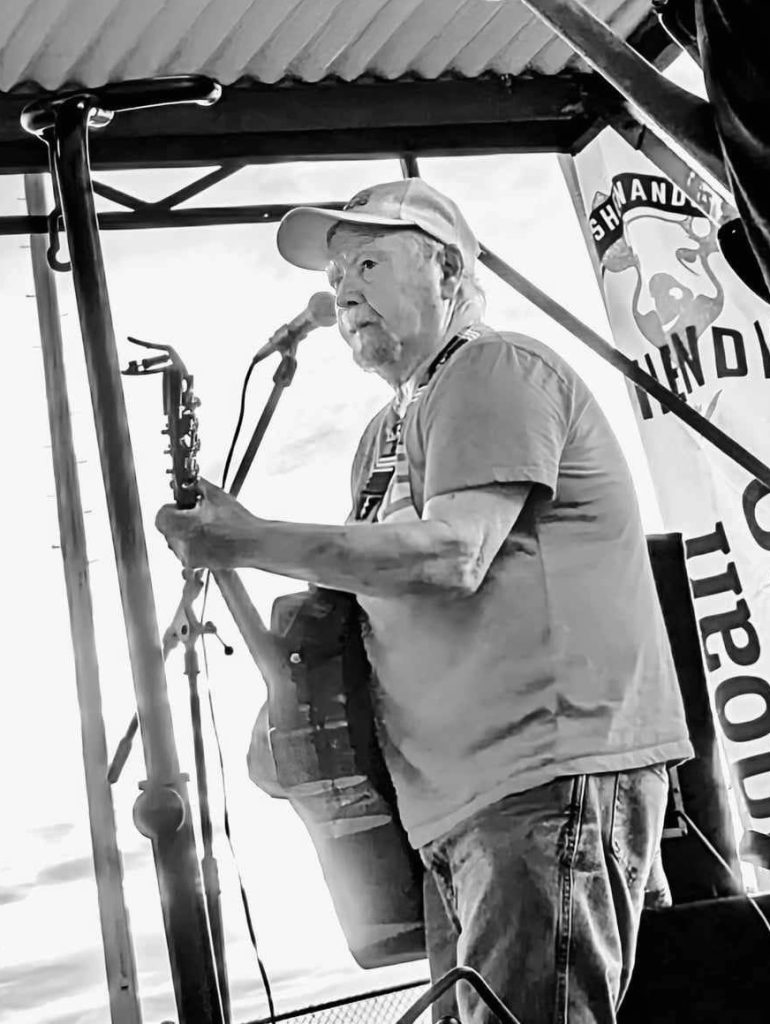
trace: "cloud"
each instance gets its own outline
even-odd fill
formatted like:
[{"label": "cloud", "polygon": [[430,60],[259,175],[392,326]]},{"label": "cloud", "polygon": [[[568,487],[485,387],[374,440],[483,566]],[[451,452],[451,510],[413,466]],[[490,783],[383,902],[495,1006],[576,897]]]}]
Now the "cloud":
[{"label": "cloud", "polygon": [[0,906],[8,905],[14,903],[22,901],[26,897],[29,887],[25,886],[12,887],[10,886],[0,886]]},{"label": "cloud", "polygon": [[49,885],[82,880],[93,876],[93,864],[91,856],[82,856],[58,863],[44,869],[38,874],[36,885]]},{"label": "cloud", "polygon": [[63,839],[72,833],[75,827],[74,823],[66,822],[60,822],[40,826],[30,829],[31,833],[36,835],[48,842],[55,842]]},{"label": "cloud", "polygon": [[59,998],[82,992],[97,984],[104,985],[104,969],[100,951],[93,949],[58,957],[55,961],[45,960],[0,969],[0,987],[4,1012],[17,1011],[42,1006]]},{"label": "cloud", "polygon": [[[93,858],[89,854],[62,861],[45,868],[39,872],[35,884],[39,886],[54,885],[94,878]],[[148,854],[145,848],[122,853],[122,862],[125,873],[135,867],[146,863]]]}]

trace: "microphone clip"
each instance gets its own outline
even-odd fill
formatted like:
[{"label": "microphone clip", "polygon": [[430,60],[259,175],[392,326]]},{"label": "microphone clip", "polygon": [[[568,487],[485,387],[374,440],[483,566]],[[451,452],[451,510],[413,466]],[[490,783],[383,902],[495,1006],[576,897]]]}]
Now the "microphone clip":
[{"label": "microphone clip", "polygon": [[296,352],[300,338],[296,331],[292,331],[291,325],[287,323],[276,330],[264,347],[253,356],[251,363],[252,367],[277,351],[282,356],[282,363],[288,359],[293,359],[296,365]]}]

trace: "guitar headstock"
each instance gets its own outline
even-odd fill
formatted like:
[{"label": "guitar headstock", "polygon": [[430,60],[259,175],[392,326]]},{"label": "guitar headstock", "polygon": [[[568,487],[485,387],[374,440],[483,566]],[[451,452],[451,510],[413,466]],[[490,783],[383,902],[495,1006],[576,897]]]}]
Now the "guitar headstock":
[{"label": "guitar headstock", "polygon": [[163,380],[163,402],[167,425],[164,432],[168,435],[169,445],[167,452],[171,455],[172,465],[168,472],[171,476],[171,486],[177,508],[188,509],[195,507],[199,496],[198,490],[199,468],[197,457],[200,446],[196,409],[200,403],[194,393],[192,375],[188,374],[182,365],[181,369],[175,366],[165,370]]},{"label": "guitar headstock", "polygon": [[171,455],[172,465],[166,472],[172,477],[170,484],[177,507],[181,509],[195,508],[199,495],[198,489],[199,469],[197,457],[200,446],[198,431],[197,409],[200,403],[193,390],[193,376],[189,374],[181,358],[171,346],[145,342],[129,336],[129,341],[146,348],[161,351],[163,355],[150,357],[140,361],[131,361],[123,374],[134,375],[163,374],[163,409],[167,424],[162,432],[170,440],[166,453]]}]

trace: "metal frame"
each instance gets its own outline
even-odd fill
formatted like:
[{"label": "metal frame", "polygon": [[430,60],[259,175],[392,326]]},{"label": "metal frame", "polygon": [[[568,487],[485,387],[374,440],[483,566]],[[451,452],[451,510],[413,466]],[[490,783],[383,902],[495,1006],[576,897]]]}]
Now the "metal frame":
[{"label": "metal frame", "polygon": [[[556,75],[490,76],[477,79],[446,78],[435,80],[324,82],[313,84],[285,81],[273,86],[240,81],[225,89],[222,101],[209,111],[138,110],[123,116],[109,132],[92,140],[92,166],[97,169],[168,166],[211,166],[232,158],[252,162],[379,157],[413,151],[426,157],[505,152],[578,152],[604,124],[606,101],[619,102],[617,93],[598,74],[565,72]],[[42,90],[25,88],[0,96],[0,174],[45,171],[45,160],[38,147],[19,130],[20,111],[31,101],[44,97]],[[680,50],[652,12],[627,39],[629,47],[658,67],[665,67]]]},{"label": "metal frame", "polygon": [[[93,858],[111,1014],[114,1024],[141,1024],[135,958],[123,889],[122,863],[117,839],[113,804],[107,769],[107,743],[103,717],[85,527],[70,414],[58,302],[55,279],[46,262],[45,239],[40,235],[31,237],[31,255],[45,379],[63,565],[70,618],[78,700],[81,711],[81,732]],[[45,185],[42,176],[36,175],[25,179],[25,195],[28,208],[33,214],[46,207]]]},{"label": "metal frame", "polygon": [[[307,84],[289,84],[278,87],[239,84],[225,90],[221,102],[207,111],[154,109],[131,112],[92,142],[93,166],[97,170],[166,166],[209,166],[232,160],[253,163],[299,160],[375,158],[413,150],[427,156],[486,154],[501,152],[576,151],[602,126],[607,99],[613,94],[597,75],[566,73],[561,75],[520,78],[503,77],[457,80]],[[23,173],[45,169],[45,155],[18,131],[18,121],[26,100],[13,96],[0,98],[0,173]]]},{"label": "metal frame", "polygon": [[[579,150],[608,121],[647,152],[715,220],[727,219],[732,211],[725,202],[724,173],[707,110],[703,105],[680,106],[679,122],[665,120],[660,90],[657,112],[630,87],[624,68],[608,75],[612,88],[595,76],[563,75],[540,79],[420,83],[370,83],[353,86],[232,89],[209,113],[164,110],[163,103],[202,99],[165,93],[159,84],[154,103],[139,102],[133,83],[48,100],[26,109],[26,129],[41,136],[50,148],[52,173],[67,234],[126,624],[148,775],[134,813],[138,828],[152,840],[180,1020],[219,1024],[224,1020],[196,856],[185,777],[180,774],[171,719],[100,243],[98,230],[277,221],[289,207],[284,205],[179,210],[179,205],[251,163],[303,158],[328,159],[401,155],[404,174],[417,174],[416,153],[423,155]],[[480,261],[652,394],[770,487],[770,470],[701,417],[647,375],[487,249]],[[95,136],[94,163],[103,168],[134,166],[194,166],[223,161],[220,167],[154,204],[89,178],[89,128],[108,123],[114,110],[129,110],[111,132]],[[575,6],[568,0],[523,0],[607,76],[607,67],[584,42],[600,43],[609,54],[627,61],[629,49],[604,29],[571,22]],[[0,101],[0,173],[41,170],[47,166],[41,144],[8,132],[8,116],[19,116],[24,97]],[[688,109],[694,112],[689,152],[717,181],[716,191],[686,168],[656,136],[645,135],[644,122],[685,131]],[[38,194],[27,217],[0,217],[0,234],[53,232],[48,259],[55,266],[59,212],[43,215]],[[67,440],[61,426],[63,406],[53,408],[58,391],[67,392],[63,377],[47,376],[56,468],[67,466]],[[91,649],[86,600],[82,629],[72,628],[77,657]],[[125,207],[126,211],[95,214],[93,193]],[[76,484],[57,472],[57,494],[76,499]],[[98,714],[98,684],[81,698]],[[404,1024],[429,1004],[422,999],[401,1019]],[[138,152],[136,138],[155,135],[157,140]],[[642,107],[641,124],[625,100]],[[40,270],[40,237],[35,238],[36,264]],[[128,1021],[133,1011],[130,1005],[118,1019]],[[461,970],[457,976],[484,985]],[[47,342],[52,360],[57,350]]]},{"label": "metal frame", "polygon": [[[208,79],[186,82],[152,83],[142,92],[129,83],[104,91],[103,96],[81,95],[26,108],[23,119],[24,127],[47,144],[69,242],[73,281],[85,353],[102,473],[104,482],[148,778],[134,807],[134,820],[140,832],[151,840],[158,878],[162,910],[180,1021],[189,1024],[224,1024],[224,1015],[205,907],[190,810],[186,776],[180,772],[172,722],[125,405],[90,177],[88,144],[90,126],[108,124],[113,112],[152,102],[211,102],[219,93]],[[75,647],[83,646],[83,637],[73,632]]]}]

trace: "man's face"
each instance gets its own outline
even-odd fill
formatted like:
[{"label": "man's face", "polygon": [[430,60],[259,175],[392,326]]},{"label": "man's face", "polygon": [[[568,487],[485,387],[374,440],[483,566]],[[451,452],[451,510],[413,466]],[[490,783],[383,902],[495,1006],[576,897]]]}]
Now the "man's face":
[{"label": "man's face", "polygon": [[329,245],[330,261],[327,270],[330,284],[336,293],[339,330],[350,347],[355,361],[363,369],[376,372],[392,383],[402,383],[430,352],[442,330],[446,304],[442,294],[442,273],[438,251],[430,257],[417,233],[409,230],[397,230],[374,234],[356,227],[341,225],[333,231]]}]

